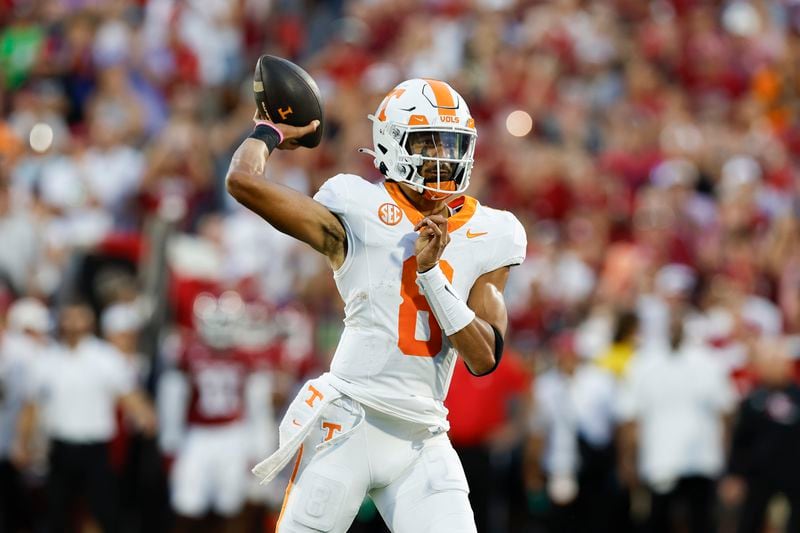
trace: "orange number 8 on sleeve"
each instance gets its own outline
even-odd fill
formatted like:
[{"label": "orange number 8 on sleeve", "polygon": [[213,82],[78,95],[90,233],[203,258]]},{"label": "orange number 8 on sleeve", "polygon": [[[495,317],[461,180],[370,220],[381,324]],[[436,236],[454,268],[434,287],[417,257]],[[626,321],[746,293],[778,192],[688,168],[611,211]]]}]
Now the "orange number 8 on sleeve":
[{"label": "orange number 8 on sleeve", "polygon": [[[409,356],[417,356],[432,357],[438,354],[442,348],[442,331],[432,312],[427,300],[420,292],[416,280],[417,263],[416,256],[412,256],[403,263],[401,287],[402,302],[399,308],[398,334],[398,346],[402,353]],[[428,340],[417,340],[416,335],[419,311],[425,311],[427,315],[429,336]],[[453,269],[447,261],[440,259],[439,264],[447,279],[452,283]]]}]

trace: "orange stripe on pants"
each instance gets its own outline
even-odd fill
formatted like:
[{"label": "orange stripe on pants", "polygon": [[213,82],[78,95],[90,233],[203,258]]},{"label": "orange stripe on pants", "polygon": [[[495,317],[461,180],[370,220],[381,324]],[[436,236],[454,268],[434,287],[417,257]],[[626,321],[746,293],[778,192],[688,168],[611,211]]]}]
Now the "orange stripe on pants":
[{"label": "orange stripe on pants", "polygon": [[277,523],[276,524],[276,532],[278,532],[286,508],[288,504],[289,497],[302,459],[303,451],[303,445],[301,445],[299,449],[296,461],[294,466],[293,471],[286,489],[284,499]]}]

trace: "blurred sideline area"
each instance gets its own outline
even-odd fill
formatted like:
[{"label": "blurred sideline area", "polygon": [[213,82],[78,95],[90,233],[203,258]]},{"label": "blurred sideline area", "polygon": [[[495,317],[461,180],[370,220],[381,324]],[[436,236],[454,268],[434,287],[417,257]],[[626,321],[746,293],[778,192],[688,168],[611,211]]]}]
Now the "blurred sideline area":
[{"label": "blurred sideline area", "polygon": [[[492,207],[513,210],[528,230],[528,260],[513,270],[506,291],[510,322],[505,360],[496,374],[476,381],[458,364],[449,399],[453,439],[469,478],[480,532],[795,531],[800,510],[800,401],[795,360],[800,356],[800,99],[800,2],[784,1],[619,0],[393,0],[329,1],[210,0],[0,0],[0,520],[0,531],[273,531],[286,481],[259,488],[246,469],[272,450],[281,413],[304,379],[326,370],[341,330],[342,306],[326,262],[307,247],[283,236],[226,196],[223,179],[233,150],[251,129],[253,64],[262,52],[293,59],[309,71],[323,91],[326,113],[324,142],[318,149],[276,153],[268,164],[268,178],[309,194],[339,171],[380,178],[357,147],[372,145],[367,115],[397,82],[414,76],[445,79],[464,95],[476,120],[479,138],[470,194]],[[385,531],[367,500],[351,531]],[[115,414],[99,406],[119,401]]]}]

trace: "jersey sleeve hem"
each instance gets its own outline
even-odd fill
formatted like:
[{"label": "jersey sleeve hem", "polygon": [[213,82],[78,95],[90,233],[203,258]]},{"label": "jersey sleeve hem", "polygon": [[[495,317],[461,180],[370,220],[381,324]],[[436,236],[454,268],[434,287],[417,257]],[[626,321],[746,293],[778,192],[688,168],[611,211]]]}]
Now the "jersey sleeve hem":
[{"label": "jersey sleeve hem", "polygon": [[504,267],[518,266],[524,261],[525,257],[523,256],[515,256],[517,257],[508,258],[491,264],[484,268],[482,274],[488,273]]},{"label": "jersey sleeve hem", "polygon": [[351,198],[352,194],[351,187],[355,181],[362,178],[348,174],[337,174],[326,181],[312,198],[322,205],[337,218],[344,228],[346,236],[346,253],[344,261],[338,268],[333,270],[335,280],[343,275],[349,268],[352,261],[355,240],[354,233],[348,222],[351,212]]}]

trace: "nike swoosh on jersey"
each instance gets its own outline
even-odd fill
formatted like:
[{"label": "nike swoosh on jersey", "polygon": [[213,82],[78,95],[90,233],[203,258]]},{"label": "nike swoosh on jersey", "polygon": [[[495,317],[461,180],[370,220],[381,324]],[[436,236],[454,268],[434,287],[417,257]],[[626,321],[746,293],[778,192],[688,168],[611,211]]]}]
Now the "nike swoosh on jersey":
[{"label": "nike swoosh on jersey", "polygon": [[473,233],[469,228],[466,233],[467,238],[471,239],[477,237],[488,234],[488,232],[479,232]]}]

